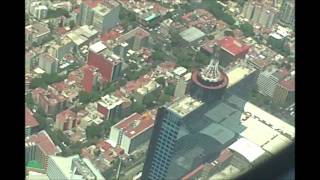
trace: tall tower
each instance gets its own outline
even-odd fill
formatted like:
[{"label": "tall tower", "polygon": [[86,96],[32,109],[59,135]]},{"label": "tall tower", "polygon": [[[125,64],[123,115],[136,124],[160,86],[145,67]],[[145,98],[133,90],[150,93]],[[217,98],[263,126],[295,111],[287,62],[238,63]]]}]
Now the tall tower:
[{"label": "tall tower", "polygon": [[205,102],[211,102],[220,99],[223,94],[224,91],[228,84],[228,78],[226,74],[221,70],[219,68],[219,61],[217,60],[219,49],[216,48],[214,58],[210,61],[209,65],[205,67],[199,71],[194,71],[192,74],[192,82],[190,90],[190,95],[201,100]]},{"label": "tall tower", "polygon": [[295,17],[295,2],[292,0],[284,0],[281,6],[279,15],[279,19],[282,24],[289,25],[294,25]]}]

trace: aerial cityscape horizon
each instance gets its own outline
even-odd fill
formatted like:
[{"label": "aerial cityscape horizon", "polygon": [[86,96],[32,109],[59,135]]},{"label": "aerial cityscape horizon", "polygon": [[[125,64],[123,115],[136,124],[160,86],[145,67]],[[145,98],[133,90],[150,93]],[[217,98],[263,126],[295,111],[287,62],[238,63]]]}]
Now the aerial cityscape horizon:
[{"label": "aerial cityscape horizon", "polygon": [[295,141],[295,0],[25,0],[25,176],[27,180],[76,180],[208,180],[235,179],[276,156]]}]

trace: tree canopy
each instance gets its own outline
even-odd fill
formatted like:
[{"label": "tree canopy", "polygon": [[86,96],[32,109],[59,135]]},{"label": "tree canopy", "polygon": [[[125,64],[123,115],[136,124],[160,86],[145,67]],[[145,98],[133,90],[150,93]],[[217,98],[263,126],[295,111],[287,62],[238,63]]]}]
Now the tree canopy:
[{"label": "tree canopy", "polygon": [[244,23],[240,25],[240,29],[246,37],[251,36],[255,35],[254,34],[253,26],[251,24],[247,23]]}]

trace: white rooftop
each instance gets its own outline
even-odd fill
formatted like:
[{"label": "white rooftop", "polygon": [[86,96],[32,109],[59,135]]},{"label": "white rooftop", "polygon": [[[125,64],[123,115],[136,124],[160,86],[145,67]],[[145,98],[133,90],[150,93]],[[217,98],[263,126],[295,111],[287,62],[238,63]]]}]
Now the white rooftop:
[{"label": "white rooftop", "polygon": [[173,103],[168,107],[168,109],[177,114],[181,117],[183,117],[185,116],[202,105],[204,103],[189,96],[186,96],[179,99]]},{"label": "white rooftop", "polygon": [[228,88],[232,86],[237,83],[243,79],[247,76],[254,72],[254,70],[243,66],[239,66],[235,68],[228,72],[227,71],[227,75],[229,79]]},{"label": "white rooftop", "polygon": [[180,67],[175,68],[173,72],[177,75],[180,76],[187,72],[187,69],[183,67],[180,66]]},{"label": "white rooftop", "polygon": [[200,30],[199,29],[194,27],[191,27],[185,30],[178,34],[184,39],[184,40],[188,42],[192,42],[203,37],[204,35],[205,37],[205,33],[204,33]]},{"label": "white rooftop", "polygon": [[102,51],[107,48],[106,45],[105,45],[100,41],[98,41],[98,42],[94,44],[89,47],[90,50],[96,53],[98,53]]},{"label": "white rooftop", "polygon": [[123,100],[113,95],[109,95],[109,94],[105,96],[101,98],[101,99],[98,103],[103,106],[110,110],[123,103]]},{"label": "white rooftop", "polygon": [[257,159],[264,154],[265,151],[257,145],[244,138],[240,138],[240,139],[236,141],[236,142],[229,146],[229,150],[230,149],[236,152],[237,152],[246,158],[250,163]]}]

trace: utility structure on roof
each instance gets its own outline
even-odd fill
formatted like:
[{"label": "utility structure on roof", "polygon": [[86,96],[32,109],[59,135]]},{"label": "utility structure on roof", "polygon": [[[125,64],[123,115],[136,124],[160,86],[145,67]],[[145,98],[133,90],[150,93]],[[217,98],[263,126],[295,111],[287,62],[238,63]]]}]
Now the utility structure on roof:
[{"label": "utility structure on roof", "polygon": [[223,71],[219,69],[219,60],[215,57],[218,57],[217,52],[215,56],[210,62],[209,65],[205,67],[199,71],[197,70],[192,73],[192,82],[190,90],[190,95],[203,101],[208,102],[209,102],[220,99],[223,94],[223,93],[227,86],[229,80],[227,76]]}]

